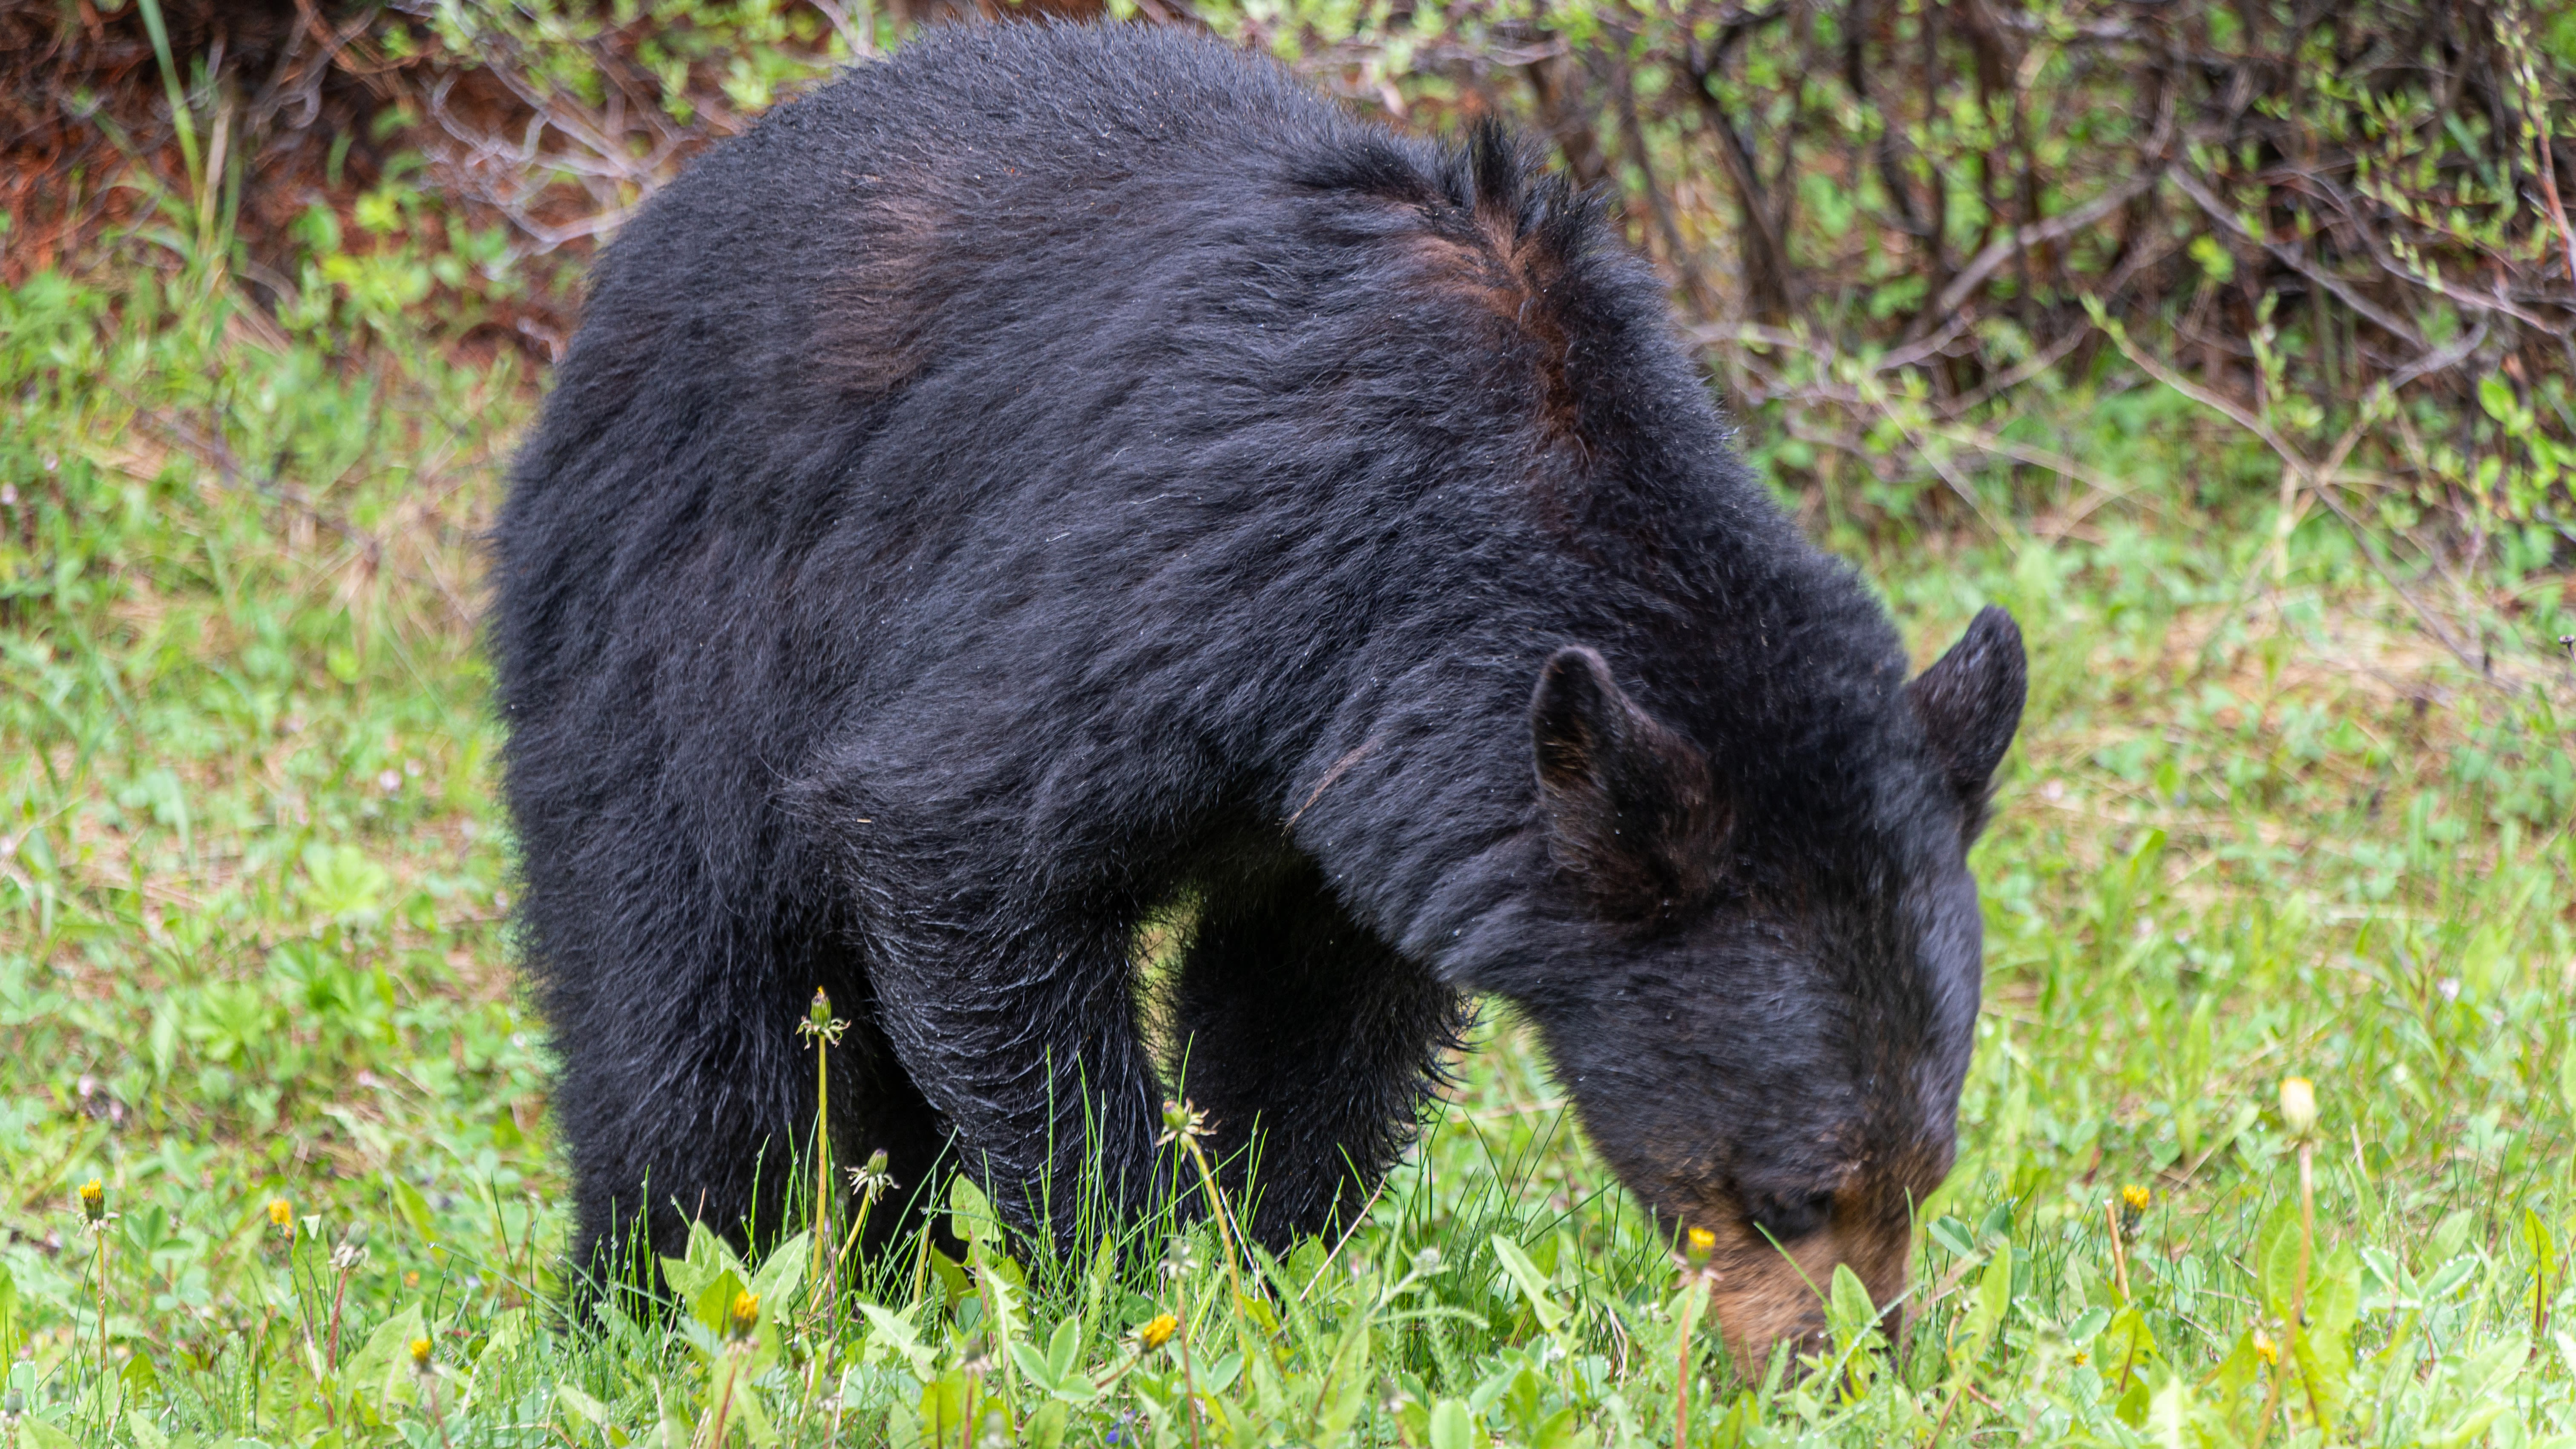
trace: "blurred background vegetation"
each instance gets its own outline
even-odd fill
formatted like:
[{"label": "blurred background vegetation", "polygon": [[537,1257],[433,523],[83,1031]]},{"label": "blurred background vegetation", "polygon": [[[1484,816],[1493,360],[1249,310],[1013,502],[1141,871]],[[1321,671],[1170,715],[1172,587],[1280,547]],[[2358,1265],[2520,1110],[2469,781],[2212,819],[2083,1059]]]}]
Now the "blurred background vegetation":
[{"label": "blurred background vegetation", "polygon": [[[2466,659],[2493,650],[2461,612],[2471,573],[2524,574],[2576,549],[2576,399],[2569,390],[2576,324],[2576,146],[2549,119],[2576,94],[2576,7],[2425,0],[1827,0],[1435,4],[1425,0],[806,0],[411,0],[407,3],[17,0],[0,14],[7,281],[80,255],[169,268],[150,243],[180,231],[282,327],[436,316],[436,342],[460,353],[550,360],[574,324],[583,259],[693,153],[921,24],[1102,16],[1206,28],[1280,56],[1363,112],[1428,131],[1500,113],[1548,144],[1575,179],[1613,192],[1631,239],[1662,266],[1696,342],[1777,478],[1822,521],[1898,537],[2005,512],[2048,534],[2079,530],[2105,506],[2257,498],[2282,533],[2321,508],[2411,583],[2428,631]],[[2161,431],[2180,443],[2170,475],[2108,477],[2093,465],[2103,428]]]}]

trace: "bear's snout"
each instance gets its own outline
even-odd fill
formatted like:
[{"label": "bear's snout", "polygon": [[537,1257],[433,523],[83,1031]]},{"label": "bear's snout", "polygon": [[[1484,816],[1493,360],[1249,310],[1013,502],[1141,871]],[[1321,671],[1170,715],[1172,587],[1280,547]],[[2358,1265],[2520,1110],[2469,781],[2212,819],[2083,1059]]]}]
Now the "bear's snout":
[{"label": "bear's snout", "polygon": [[1711,1259],[1712,1298],[1717,1323],[1740,1374],[1758,1378],[1775,1347],[1786,1341],[1794,1359],[1828,1350],[1826,1302],[1838,1266],[1849,1266],[1884,1315],[1894,1316],[1906,1285],[1909,1235],[1901,1231],[1892,1235],[1872,1225],[1836,1223],[1799,1241],[1785,1245],[1745,1226],[1720,1236],[1722,1246]]}]

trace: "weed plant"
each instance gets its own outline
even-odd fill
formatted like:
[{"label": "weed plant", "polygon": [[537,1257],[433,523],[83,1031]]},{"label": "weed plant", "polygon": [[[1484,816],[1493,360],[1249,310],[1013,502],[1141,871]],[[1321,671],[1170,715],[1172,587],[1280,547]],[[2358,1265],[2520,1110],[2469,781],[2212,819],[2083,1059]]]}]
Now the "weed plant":
[{"label": "weed plant", "polygon": [[[548,1135],[543,1038],[509,971],[510,842],[492,790],[496,727],[474,634],[477,538],[531,390],[507,369],[456,363],[406,321],[392,249],[312,282],[283,318],[239,306],[214,256],[177,230],[157,244],[184,261],[85,284],[46,272],[0,300],[0,1128],[0,1446],[925,1444],[1545,1446],[2052,1443],[2223,1445],[2576,1443],[2576,1301],[2567,1280],[2575,1159],[2576,846],[2567,669],[2465,668],[2327,518],[2277,530],[2269,494],[2180,482],[2263,471],[2170,390],[2071,391],[2053,428],[2136,493],[2043,537],[1995,498],[1976,534],[1861,535],[1831,490],[1793,501],[1879,578],[1925,657],[1987,598],[2016,610],[2032,646],[2032,704],[1977,866],[1987,891],[1990,970],[1957,1172],[1923,1211],[1915,1284],[1901,1321],[1880,1321],[1847,1274],[1825,1283],[1830,1342],[1808,1361],[1727,1362],[1690,1246],[1662,1243],[1589,1152],[1524,1032],[1489,1014],[1425,1136],[1354,1232],[1271,1259],[1241,1244],[1209,1182],[1196,1227],[1104,1235],[1065,1255],[1012,1238],[970,1184],[943,1201],[959,1259],[916,1230],[871,1259],[844,1250],[859,1223],[800,1204],[749,1259],[704,1233],[665,1267],[671,1302],[561,1322],[562,1171]],[[2441,593],[2478,626],[2544,640],[2576,632],[2576,598],[2538,555]]]}]

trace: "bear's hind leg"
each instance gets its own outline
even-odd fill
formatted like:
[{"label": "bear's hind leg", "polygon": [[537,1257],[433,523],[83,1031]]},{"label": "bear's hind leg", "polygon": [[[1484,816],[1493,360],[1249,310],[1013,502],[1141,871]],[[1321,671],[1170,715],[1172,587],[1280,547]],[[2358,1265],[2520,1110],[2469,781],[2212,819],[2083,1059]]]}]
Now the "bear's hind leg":
[{"label": "bear's hind leg", "polygon": [[1241,1192],[1250,1167],[1252,1235],[1281,1252],[1294,1238],[1345,1226],[1413,1136],[1421,1106],[1436,1085],[1438,1062],[1460,1025],[1460,996],[1350,917],[1333,898],[1319,871],[1301,857],[1280,876],[1210,891],[1181,964],[1172,1015],[1181,1088],[1208,1116],[1230,1191]]}]

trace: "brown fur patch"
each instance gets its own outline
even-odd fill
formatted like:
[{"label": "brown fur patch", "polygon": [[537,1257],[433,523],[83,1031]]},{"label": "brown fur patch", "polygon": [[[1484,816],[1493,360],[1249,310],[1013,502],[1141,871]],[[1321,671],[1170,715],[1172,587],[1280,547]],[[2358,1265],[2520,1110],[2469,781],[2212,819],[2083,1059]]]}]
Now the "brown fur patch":
[{"label": "brown fur patch", "polygon": [[923,285],[942,233],[943,212],[914,177],[863,175],[875,192],[852,246],[854,263],[824,286],[816,332],[816,360],[854,396],[879,396],[898,391],[927,365],[927,335],[933,318],[937,288]]},{"label": "brown fur patch", "polygon": [[1580,443],[1578,398],[1567,374],[1571,338],[1552,292],[1565,280],[1565,262],[1539,240],[1520,231],[1516,218],[1499,204],[1488,200],[1473,209],[1469,227],[1443,227],[1421,234],[1415,248],[1436,286],[1469,302],[1498,322],[1500,334],[1530,357],[1541,403],[1540,424],[1547,437]]}]

